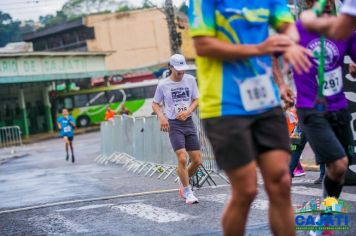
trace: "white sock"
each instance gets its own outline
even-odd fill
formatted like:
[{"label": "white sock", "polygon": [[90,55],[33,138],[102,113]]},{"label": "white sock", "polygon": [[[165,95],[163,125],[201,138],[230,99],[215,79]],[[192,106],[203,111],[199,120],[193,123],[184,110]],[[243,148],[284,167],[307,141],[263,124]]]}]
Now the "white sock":
[{"label": "white sock", "polygon": [[191,189],[189,184],[186,188],[185,186],[183,192],[184,190],[184,194],[187,194],[191,192]]}]

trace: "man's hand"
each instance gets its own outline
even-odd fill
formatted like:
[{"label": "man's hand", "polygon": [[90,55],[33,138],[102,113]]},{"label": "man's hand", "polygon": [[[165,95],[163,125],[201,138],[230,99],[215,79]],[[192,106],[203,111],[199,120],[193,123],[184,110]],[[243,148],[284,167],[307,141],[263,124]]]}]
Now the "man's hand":
[{"label": "man's hand", "polygon": [[[312,64],[309,58],[310,57],[312,57],[312,53],[310,51],[303,47],[297,44],[292,44],[292,45],[288,47],[288,48],[283,55],[284,57],[285,62],[286,62],[292,65],[295,70],[298,74],[302,74],[303,72],[307,73],[312,66]],[[289,68],[286,65],[285,68]]]},{"label": "man's hand", "polygon": [[189,116],[191,114],[187,111],[183,111],[179,113],[176,118],[177,119],[181,121],[185,121]]},{"label": "man's hand", "polygon": [[169,130],[169,125],[168,121],[165,117],[161,117],[160,120],[160,130],[164,132],[168,132]]},{"label": "man's hand", "polygon": [[315,14],[313,10],[306,10],[308,11],[303,11],[300,16],[300,19],[302,24],[307,30],[311,30],[314,29],[313,24],[314,24],[316,19],[317,19],[317,15]]},{"label": "man's hand", "polygon": [[292,45],[293,41],[287,36],[286,35],[276,34],[277,35],[272,35],[268,37],[265,41],[258,45],[259,50],[261,54],[262,55],[276,53],[280,53],[285,52],[288,47],[288,46]]},{"label": "man's hand", "polygon": [[350,63],[349,66],[349,72],[353,78],[356,78],[356,63]]},{"label": "man's hand", "polygon": [[279,88],[282,100],[285,102],[286,106],[290,106],[288,105],[293,104],[295,103],[295,95],[293,91],[285,84],[284,84],[279,87]]}]

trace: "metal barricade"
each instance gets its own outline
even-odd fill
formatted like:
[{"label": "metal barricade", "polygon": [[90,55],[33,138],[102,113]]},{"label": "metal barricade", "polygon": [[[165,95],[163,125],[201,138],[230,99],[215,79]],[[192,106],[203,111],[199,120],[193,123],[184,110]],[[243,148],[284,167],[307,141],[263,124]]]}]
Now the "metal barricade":
[{"label": "metal barricade", "polygon": [[[101,123],[101,155],[95,160],[100,163],[108,163],[110,162],[123,165],[135,173],[153,177],[157,173],[159,178],[167,179],[170,176],[176,174],[177,158],[171,146],[168,134],[160,131],[160,125],[157,116],[136,117],[126,116],[116,116],[113,121],[105,122]],[[193,119],[197,128],[198,135],[201,146],[202,156],[202,161],[205,168],[210,173],[215,173],[226,179],[223,175],[220,174],[215,161],[211,145],[204,132],[198,113],[194,113]]]},{"label": "metal barricade", "polygon": [[21,146],[22,144],[21,131],[19,126],[10,126],[6,127],[1,127],[0,130],[0,148],[7,148],[11,147],[13,148],[17,146]]}]

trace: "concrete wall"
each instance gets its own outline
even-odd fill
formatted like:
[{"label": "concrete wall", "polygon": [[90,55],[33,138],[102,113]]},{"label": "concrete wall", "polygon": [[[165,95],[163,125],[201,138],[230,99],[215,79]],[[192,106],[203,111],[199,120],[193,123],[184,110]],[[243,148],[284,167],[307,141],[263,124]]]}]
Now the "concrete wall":
[{"label": "concrete wall", "polygon": [[94,27],[95,35],[95,39],[87,41],[88,51],[113,51],[113,54],[106,58],[106,66],[108,70],[114,70],[135,68],[143,66],[162,63],[167,61],[170,55],[170,50],[167,23],[164,14],[156,9],[148,9],[137,11],[89,16],[85,18],[85,24],[90,27]]}]

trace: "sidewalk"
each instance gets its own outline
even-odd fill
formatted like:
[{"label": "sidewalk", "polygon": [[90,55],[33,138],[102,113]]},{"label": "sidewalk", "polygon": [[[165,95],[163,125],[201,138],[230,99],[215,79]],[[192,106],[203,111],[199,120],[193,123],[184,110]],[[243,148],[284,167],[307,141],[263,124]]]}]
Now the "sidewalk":
[{"label": "sidewalk", "polygon": [[[43,133],[31,135],[27,138],[23,138],[23,144],[30,144],[51,139],[58,138],[59,136],[58,131],[56,131],[52,133]],[[75,135],[78,135],[91,132],[95,132],[100,130],[100,126],[98,125],[94,126],[92,126],[84,128],[79,128],[75,130]]]},{"label": "sidewalk", "polygon": [[[22,140],[23,144],[22,146],[5,148],[1,148],[0,151],[0,165],[4,164],[9,161],[13,159],[25,157],[30,155],[29,151],[26,147],[26,145],[35,143],[47,140],[52,139],[58,138],[58,132],[55,132],[51,133],[43,133],[32,135],[29,137]],[[91,132],[95,132],[100,130],[100,126],[91,126],[91,127],[76,129],[75,131],[75,135],[78,135]]]}]

